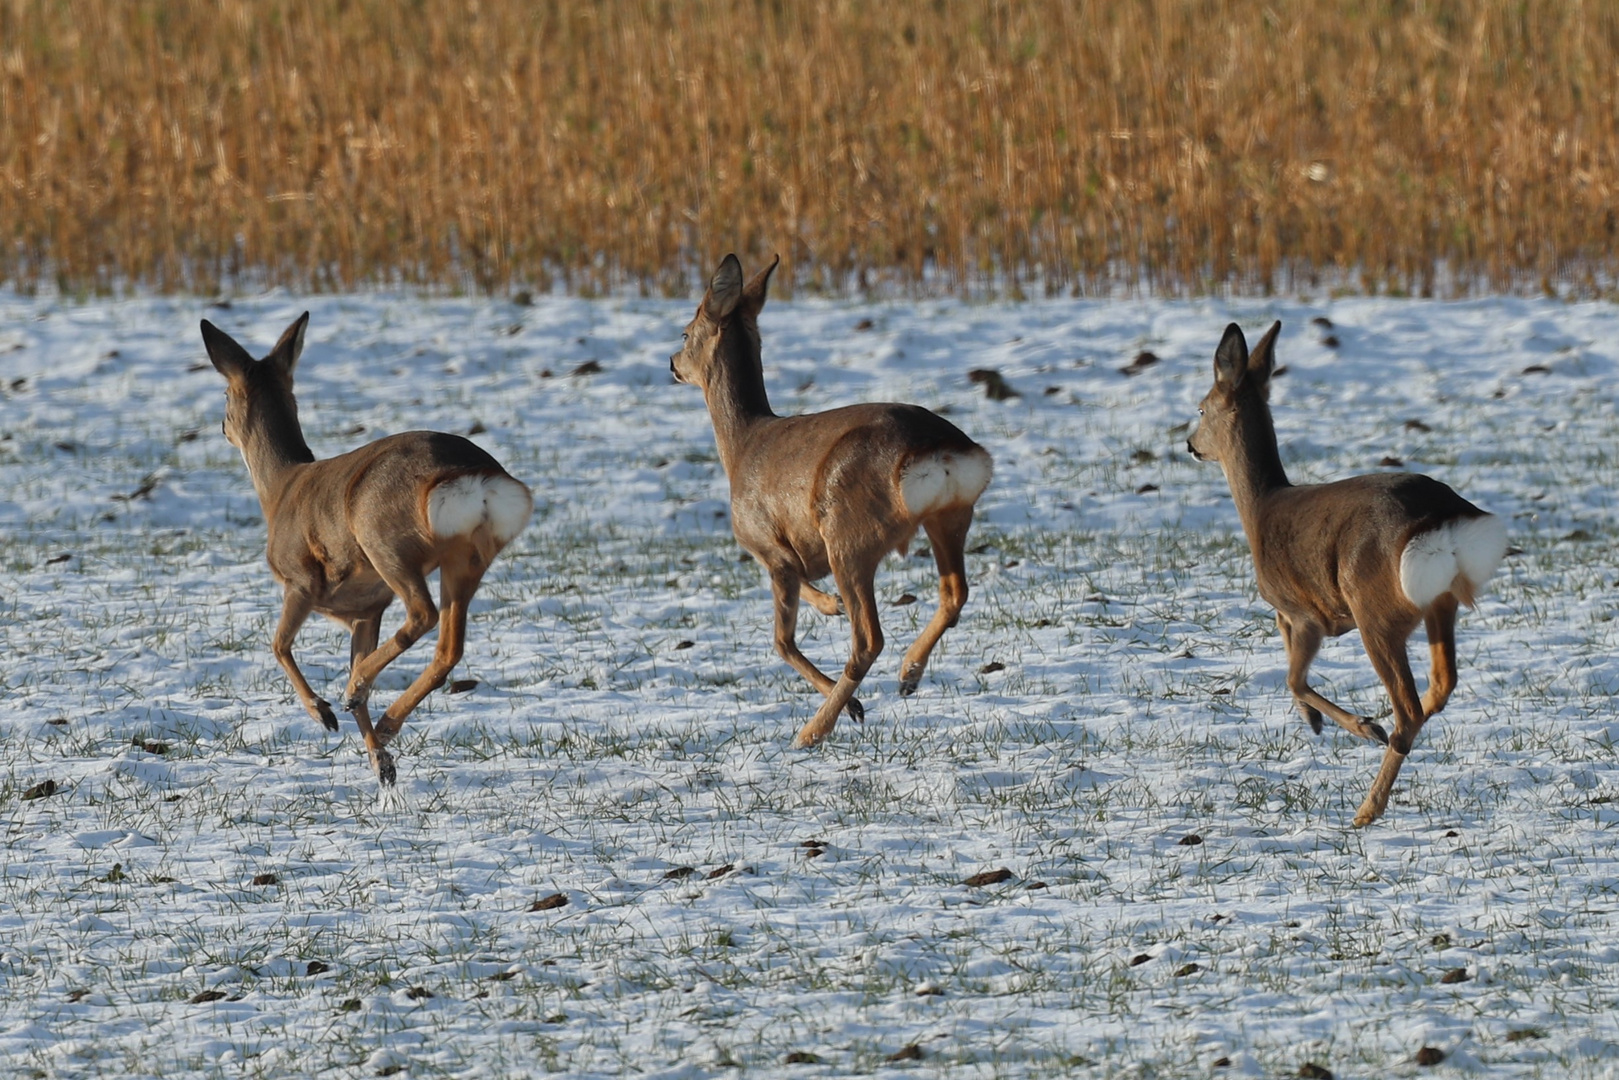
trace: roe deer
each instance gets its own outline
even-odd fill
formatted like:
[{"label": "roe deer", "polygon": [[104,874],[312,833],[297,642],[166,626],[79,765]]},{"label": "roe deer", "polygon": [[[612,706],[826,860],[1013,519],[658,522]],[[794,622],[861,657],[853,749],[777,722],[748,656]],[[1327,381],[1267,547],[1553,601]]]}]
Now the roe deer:
[{"label": "roe deer", "polygon": [[[1252,551],[1260,595],[1274,607],[1288,658],[1287,684],[1302,714],[1319,734],[1323,712],[1348,731],[1387,745],[1380,770],[1353,823],[1363,827],[1384,814],[1396,778],[1424,721],[1443,709],[1456,685],[1455,622],[1459,603],[1474,606],[1476,594],[1496,570],[1507,549],[1505,524],[1439,482],[1417,474],[1374,474],[1318,485],[1291,486],[1282,467],[1268,401],[1275,343],[1281,324],[1274,324],[1250,354],[1239,327],[1229,325],[1214,357],[1214,385],[1199,406],[1200,420],[1187,445],[1195,458],[1221,463]],[[1325,635],[1338,636],[1358,627],[1375,671],[1391,696],[1394,718],[1392,735],[1366,717],[1351,714],[1311,689],[1306,675]],[[1432,665],[1429,687],[1419,700],[1406,651],[1406,642],[1419,623],[1425,625]]]},{"label": "roe deer", "polygon": [[[292,657],[291,643],[311,612],[322,613],[351,630],[351,667],[343,707],[354,715],[381,785],[393,785],[397,770],[385,745],[399,732],[407,715],[446,679],[462,656],[468,605],[493,557],[525,527],[533,507],[530,492],[482,449],[458,435],[418,431],[390,436],[338,457],[317,461],[302,436],[293,389],[293,371],[301,353],[308,317],[307,311],[290,325],[264,360],[256,361],[234,340],[204,319],[200,328],[212,364],[227,378],[224,436],[242,452],[268,525],[268,565],[284,589],[284,605],[272,648],[306,710],[329,730],[339,730],[330,703],[316,695]],[[369,693],[380,671],[441,621],[424,579],[437,567],[444,618],[432,662],[372,726],[368,706]],[[379,620],[396,595],[406,604],[405,624],[379,649]]]},{"label": "roe deer", "polygon": [[[774,596],[776,650],[826,697],[796,737],[796,747],[814,747],[831,733],[842,710],[861,721],[865,709],[853,695],[884,645],[874,592],[875,570],[889,551],[904,553],[919,528],[927,533],[940,576],[940,608],[904,657],[899,687],[902,696],[915,692],[935,643],[957,621],[968,594],[963,555],[975,503],[991,478],[992,457],[953,425],[926,409],[904,404],[862,404],[809,415],[778,417],[766,398],[757,321],[778,257],[744,285],[741,266],[734,254],[725,256],[683,337],[685,346],[670,359],[675,379],[703,389],[731,494],[732,526],[737,540],[767,570]],[[826,615],[837,614],[840,600],[809,584],[831,572],[851,624],[851,658],[835,682],[809,661],[797,647],[795,631],[801,596]]]}]

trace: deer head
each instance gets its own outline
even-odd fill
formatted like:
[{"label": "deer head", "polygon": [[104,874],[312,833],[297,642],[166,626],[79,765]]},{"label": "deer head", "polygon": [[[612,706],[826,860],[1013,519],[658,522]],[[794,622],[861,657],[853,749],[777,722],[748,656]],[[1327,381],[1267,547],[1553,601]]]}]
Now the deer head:
[{"label": "deer head", "polygon": [[1278,321],[1267,331],[1251,354],[1241,330],[1235,323],[1228,325],[1214,358],[1214,384],[1199,405],[1199,420],[1187,443],[1188,449],[1198,460],[1224,462],[1230,460],[1232,448],[1241,442],[1243,419],[1258,412],[1268,412],[1269,383],[1274,364],[1274,346],[1282,324]]},{"label": "deer head", "polygon": [[270,352],[261,360],[255,361],[240,344],[205,319],[201,324],[201,331],[209,357],[215,368],[226,377],[226,413],[221,430],[230,443],[245,453],[250,436],[268,426],[284,429],[287,420],[297,429],[296,404],[293,392],[293,372],[302,351],[309,313],[305,312],[286,329]]},{"label": "deer head", "polygon": [[735,254],[728,254],[714,275],[694,317],[684,330],[682,350],[670,357],[671,372],[678,381],[694,385],[706,391],[713,379],[716,367],[734,350],[741,349],[743,356],[757,358],[760,347],[757,317],[766,300],[769,280],[779,261],[779,256],[744,284],[741,265]]}]

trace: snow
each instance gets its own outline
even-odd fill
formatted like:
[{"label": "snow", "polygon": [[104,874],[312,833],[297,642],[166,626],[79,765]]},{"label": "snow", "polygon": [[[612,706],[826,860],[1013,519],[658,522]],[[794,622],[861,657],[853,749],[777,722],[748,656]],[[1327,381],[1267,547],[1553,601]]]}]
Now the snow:
[{"label": "snow", "polygon": [[[1614,591],[1619,309],[1504,297],[1453,304],[1381,298],[864,304],[774,300],[761,315],[767,383],[779,412],[891,398],[942,409],[996,459],[968,556],[973,596],[910,699],[896,693],[898,659],[933,611],[932,559],[891,557],[878,580],[888,646],[861,693],[869,714],[809,753],[788,746],[819,698],[771,649],[769,588],[729,535],[727,491],[699,392],[670,382],[667,359],[696,301],[543,299],[534,305],[402,295],[82,301],[0,293],[0,816],[0,1063],[17,1076],[436,1075],[709,1076],[734,1064],[763,1075],[1293,1075],[1310,1060],[1345,1078],[1415,1075],[1422,1046],[1447,1053],[1438,1075],[1619,1076],[1619,728]],[[401,799],[382,803],[352,724],[330,737],[299,706],[268,648],[280,601],[263,559],[263,521],[244,467],[220,434],[224,382],[206,361],[196,324],[205,315],[257,354],[306,306],[313,314],[297,376],[305,434],[322,457],[413,427],[470,433],[535,493],[534,519],[496,562],[472,608],[461,693],[430,696],[397,741]],[[1287,468],[1298,482],[1376,470],[1385,456],[1439,478],[1507,522],[1512,553],[1459,627],[1460,686],[1447,711],[1425,727],[1382,822],[1350,828],[1382,750],[1334,728],[1313,737],[1285,692],[1285,659],[1218,466],[1191,461],[1184,440],[1227,321],[1256,330],[1282,319],[1273,403]],[[1319,690],[1358,712],[1388,709],[1355,635],[1328,644],[1312,670]],[[335,626],[310,624],[295,650],[318,693],[339,697],[348,645]],[[843,663],[846,625],[805,610],[800,640],[823,669]],[[385,672],[373,702],[380,708],[422,669],[430,640]],[[991,402],[966,374],[995,367],[1022,396]],[[968,877],[1004,867],[1008,880],[968,887]]]}]

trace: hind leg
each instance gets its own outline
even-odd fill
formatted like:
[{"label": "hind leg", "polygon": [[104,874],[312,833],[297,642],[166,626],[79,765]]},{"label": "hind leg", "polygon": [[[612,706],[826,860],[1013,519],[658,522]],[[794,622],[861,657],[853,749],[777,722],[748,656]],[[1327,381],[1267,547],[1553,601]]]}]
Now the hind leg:
[{"label": "hind leg", "polygon": [[442,616],[439,622],[439,638],[432,658],[417,679],[387,708],[377,725],[378,741],[385,746],[401,730],[404,720],[428,694],[442,686],[464,655],[465,632],[469,605],[488,566],[471,542],[456,545],[445,552],[439,568]]},{"label": "hind leg", "polygon": [[[384,786],[392,785],[396,778],[396,769],[392,756],[385,750],[372,725],[367,700],[353,702],[351,710],[379,780]],[[375,609],[351,622],[351,670],[376,649],[380,630],[380,620],[393,599],[390,597]]]},{"label": "hind leg", "polygon": [[373,555],[373,565],[388,586],[403,602],[406,609],[405,621],[392,637],[353,664],[344,697],[343,707],[351,713],[356,705],[365,702],[378,675],[419,639],[438,625],[439,612],[432,599],[425,576],[419,568],[402,565],[396,560],[387,562]]},{"label": "hind leg", "polygon": [[1357,827],[1364,827],[1383,815],[1391,795],[1393,785],[1425,720],[1406,652],[1406,643],[1412,627],[1370,626],[1361,622],[1363,642],[1376,672],[1390,695],[1395,720],[1378,774],[1369,793],[1353,820]]},{"label": "hind leg", "polygon": [[1425,615],[1425,628],[1430,650],[1431,670],[1429,686],[1421,701],[1424,718],[1431,717],[1443,710],[1457,684],[1455,640],[1455,625],[1459,605],[1454,595],[1447,592],[1436,600]]},{"label": "hind leg", "polygon": [[902,662],[899,691],[902,696],[908,696],[917,689],[932,651],[946,630],[956,625],[968,596],[968,585],[965,573],[965,546],[973,511],[971,505],[948,510],[925,521],[924,527],[930,540],[940,578],[940,602],[934,616],[907,652]]}]

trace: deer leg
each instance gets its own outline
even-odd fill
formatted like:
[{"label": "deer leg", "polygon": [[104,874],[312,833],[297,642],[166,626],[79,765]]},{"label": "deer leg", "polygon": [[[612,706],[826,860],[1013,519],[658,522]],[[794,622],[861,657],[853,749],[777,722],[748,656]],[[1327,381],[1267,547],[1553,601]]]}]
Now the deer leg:
[{"label": "deer leg", "polygon": [[[353,703],[350,710],[354,717],[380,783],[388,787],[396,783],[396,769],[392,756],[384,749],[373,728],[367,702],[364,698]],[[380,630],[380,619],[391,601],[391,597],[378,608],[351,623],[351,673],[361,660],[375,650]]]},{"label": "deer leg", "polygon": [[1316,734],[1322,731],[1321,713],[1326,713],[1340,726],[1351,733],[1386,745],[1389,737],[1383,727],[1366,717],[1350,713],[1315,691],[1307,681],[1308,668],[1318,653],[1323,637],[1321,628],[1307,621],[1291,619],[1278,611],[1277,620],[1282,633],[1289,660],[1287,683],[1298,707]]},{"label": "deer leg", "polygon": [[[796,628],[799,600],[805,589],[822,596],[826,595],[802,582],[791,570],[771,570],[771,580],[775,610],[774,644],[779,655],[814,685],[823,696],[830,696],[836,684],[800,651],[796,642]],[[864,707],[857,699],[851,698],[845,706],[853,720],[864,722]]]},{"label": "deer leg", "polygon": [[1421,701],[1424,719],[1433,716],[1443,710],[1457,684],[1455,630],[1458,602],[1452,594],[1447,593],[1436,599],[1425,615],[1425,628],[1430,650],[1431,670],[1429,685]]},{"label": "deer leg", "polygon": [[819,589],[807,582],[800,582],[800,594],[803,600],[807,602],[823,615],[836,616],[843,613],[841,602],[836,595],[829,594]]},{"label": "deer leg", "polygon": [[313,609],[313,599],[301,590],[288,589],[285,593],[283,609],[272,643],[272,652],[292,683],[296,694],[307,711],[329,731],[338,731],[338,722],[329,702],[317,696],[294,660],[291,648],[297,634]]},{"label": "deer leg", "polygon": [[1385,811],[1396,779],[1412,747],[1415,737],[1425,720],[1406,652],[1406,641],[1410,632],[1370,627],[1361,623],[1363,640],[1375,670],[1389,692],[1394,709],[1395,723],[1377,776],[1370,791],[1354,818],[1355,827],[1363,827],[1380,817]]},{"label": "deer leg", "polygon": [[469,542],[465,549],[447,553],[440,564],[440,587],[443,615],[439,624],[439,637],[432,659],[418,678],[387,708],[377,724],[377,735],[380,743],[385,746],[401,729],[405,719],[429,693],[442,686],[464,655],[465,631],[469,604],[481,582],[486,565]]},{"label": "deer leg", "polygon": [[968,585],[965,573],[965,544],[972,517],[972,508],[968,506],[941,514],[924,522],[924,527],[930,540],[940,578],[940,602],[936,613],[904,656],[898,690],[901,696],[909,696],[917,689],[932,651],[947,629],[955,626],[968,596]]},{"label": "deer leg", "polygon": [[[813,747],[825,739],[834,728],[839,714],[854,701],[854,693],[883,648],[883,636],[878,620],[874,589],[875,559],[855,569],[834,564],[834,574],[848,613],[851,630],[851,654],[843,672],[816,713],[801,729],[794,742],[796,748]],[[860,714],[850,713],[858,719],[863,715],[863,708]]]},{"label": "deer leg", "polygon": [[345,692],[343,707],[352,713],[354,705],[365,701],[378,674],[438,623],[439,613],[432,600],[425,578],[418,570],[384,569],[374,557],[373,564],[392,591],[403,600],[406,610],[405,622],[391,638],[353,665]]}]

